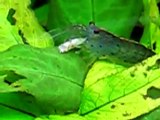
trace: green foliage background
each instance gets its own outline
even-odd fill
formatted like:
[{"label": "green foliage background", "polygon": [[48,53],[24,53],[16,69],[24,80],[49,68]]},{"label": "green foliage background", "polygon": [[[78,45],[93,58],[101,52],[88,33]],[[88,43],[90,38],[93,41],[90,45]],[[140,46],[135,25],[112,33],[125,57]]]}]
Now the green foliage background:
[{"label": "green foliage background", "polygon": [[[64,0],[51,0],[45,4],[35,9],[29,9],[28,5],[32,5],[40,0],[27,0],[23,1],[19,0],[0,0],[0,65],[0,119],[4,120],[8,119],[17,120],[23,119],[28,120],[61,120],[65,119],[72,120],[103,120],[107,119],[111,120],[140,119],[156,119],[159,113],[160,98],[159,93],[160,86],[159,63],[160,44],[159,41],[160,37],[159,26],[160,21],[158,5],[159,1],[153,0],[127,0],[104,0],[101,2],[98,0],[83,0],[79,1],[71,0],[66,1]],[[144,28],[143,34],[140,39],[140,43],[152,49],[155,44],[155,49],[156,55],[144,61],[129,68],[104,61],[96,61],[90,69],[88,66],[88,61],[83,60],[83,56],[77,54],[73,51],[64,54],[60,54],[57,49],[51,36],[44,29],[41,25],[45,26],[49,30],[60,28],[65,28],[72,25],[79,24],[83,24],[88,25],[88,21],[95,21],[96,25],[116,34],[123,37],[130,38],[133,29],[137,24],[141,24]],[[65,112],[73,112],[73,114],[65,115],[61,115]]]}]

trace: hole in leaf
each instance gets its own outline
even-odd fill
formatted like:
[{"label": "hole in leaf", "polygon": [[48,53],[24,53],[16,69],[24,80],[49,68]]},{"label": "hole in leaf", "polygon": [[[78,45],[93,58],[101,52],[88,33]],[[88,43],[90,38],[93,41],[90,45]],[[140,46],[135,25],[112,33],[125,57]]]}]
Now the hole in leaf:
[{"label": "hole in leaf", "polygon": [[151,87],[147,90],[147,97],[149,97],[153,99],[157,99],[160,98],[160,89],[153,86]]},{"label": "hole in leaf", "polygon": [[11,8],[8,13],[7,18],[7,19],[10,23],[11,25],[15,25],[16,21],[16,19],[12,16],[14,15],[16,11],[12,8]]},{"label": "hole in leaf", "polygon": [[23,76],[18,74],[13,71],[9,70],[11,71],[5,71],[7,75],[4,79],[5,80],[3,81],[9,85],[21,79],[25,79],[26,77]]},{"label": "hole in leaf", "polygon": [[148,71],[158,69],[160,68],[160,59],[157,59],[154,65],[150,66],[149,66],[145,69]]},{"label": "hole in leaf", "polygon": [[156,65],[159,69],[160,67],[160,59],[157,59],[156,61]]},{"label": "hole in leaf", "polygon": [[143,72],[143,74],[146,78],[147,77],[147,73],[145,72]]},{"label": "hole in leaf", "polygon": [[143,94],[142,95],[143,99],[145,99],[146,100],[148,96]]},{"label": "hole in leaf", "polygon": [[132,72],[130,72],[130,76],[133,77],[136,75]]},{"label": "hole in leaf", "polygon": [[138,24],[133,28],[131,35],[131,37],[130,38],[138,42],[139,42],[144,30],[144,27],[142,25]]},{"label": "hole in leaf", "polygon": [[147,66],[146,69],[148,71],[149,71],[153,68],[151,66]]},{"label": "hole in leaf", "polygon": [[121,103],[121,105],[125,105],[125,103]]},{"label": "hole in leaf", "polygon": [[23,43],[25,44],[29,44],[24,36],[24,35],[20,29],[18,32],[18,33],[22,39]]},{"label": "hole in leaf", "polygon": [[14,85],[14,88],[16,88],[20,87],[20,85]]},{"label": "hole in leaf", "polygon": [[4,82],[8,84],[9,85],[13,82],[11,82],[5,79]]},{"label": "hole in leaf", "polygon": [[124,115],[122,116],[126,117],[131,115],[131,113],[128,113],[126,112],[122,114]]},{"label": "hole in leaf", "polygon": [[156,42],[154,42],[153,45],[153,50],[157,49],[156,48]]},{"label": "hole in leaf", "polygon": [[111,109],[114,109],[116,106],[115,105],[111,105]]}]

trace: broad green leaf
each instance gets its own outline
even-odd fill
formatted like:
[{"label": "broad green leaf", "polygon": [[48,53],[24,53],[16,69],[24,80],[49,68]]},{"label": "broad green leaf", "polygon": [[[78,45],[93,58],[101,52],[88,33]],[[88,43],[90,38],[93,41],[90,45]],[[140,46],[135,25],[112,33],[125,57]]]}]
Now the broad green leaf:
[{"label": "broad green leaf", "polygon": [[[134,66],[121,72],[116,73],[112,75],[106,77],[102,79],[97,80],[97,83],[95,83],[89,86],[85,85],[85,87],[82,98],[82,101],[79,114],[72,114],[64,116],[56,115],[50,115],[49,118],[38,118],[35,120],[60,120],[71,119],[75,117],[75,119],[80,120],[82,119],[87,120],[100,120],[104,119],[115,120],[115,119],[122,120],[126,120],[135,118],[141,115],[142,114],[148,113],[156,108],[160,105],[160,97],[159,95],[155,98],[153,93],[160,90],[160,77],[159,73],[160,71],[159,66],[159,62],[160,56],[156,55],[146,60],[142,63]],[[109,89],[113,89],[111,90],[109,92]],[[108,79],[111,78],[112,76],[112,79]],[[88,80],[89,78],[85,79]],[[125,78],[124,76],[125,73]],[[108,88],[108,93],[107,91]]]},{"label": "broad green leaf", "polygon": [[158,38],[160,38],[160,30],[159,28],[160,24],[160,20],[158,7],[156,1],[157,0],[143,0],[144,6],[144,14],[141,18],[140,20],[144,26],[144,31],[143,35],[141,39],[141,43],[148,47],[153,48],[153,44],[155,44],[155,50],[158,54],[160,51],[160,44]]},{"label": "broad green leaf", "polygon": [[88,120],[86,118],[77,114],[70,114],[68,115],[49,115],[49,117],[48,118],[44,117],[40,117],[35,119],[36,120]]},{"label": "broad green leaf", "polygon": [[93,19],[97,24],[97,25],[101,27],[105,27],[107,30],[112,32],[118,35],[126,37],[129,37],[131,33],[133,28],[136,24],[139,18],[139,14],[140,15],[143,8],[143,4],[141,0],[136,1],[134,0],[130,0],[126,1],[122,0],[104,0],[103,2],[99,2],[99,0],[93,0],[93,5],[94,19]]},{"label": "broad green leaf", "polygon": [[[41,7],[34,10],[35,15],[40,23],[43,25],[47,25],[46,24],[48,17],[48,12],[49,6],[50,5],[46,4]],[[43,17],[41,16],[44,15]]]},{"label": "broad green leaf", "polygon": [[132,29],[138,20],[140,14],[143,7],[143,4],[141,0],[139,1],[131,0],[127,1],[119,0],[118,1],[112,0],[105,0],[101,2],[98,1],[100,0],[85,0],[77,1],[71,0],[67,1],[51,0],[50,1],[49,17],[47,26],[50,30],[51,29],[59,27],[68,26],[74,24],[83,24],[88,25],[89,21],[94,21],[97,25],[106,29],[121,36],[129,37],[132,30]]},{"label": "broad green leaf", "polygon": [[77,1],[71,0],[67,1],[51,0],[50,0],[49,9],[49,13],[48,17],[49,17],[48,21],[47,26],[49,29],[53,29],[59,27],[69,26],[73,24],[88,24],[88,22],[92,20],[92,11],[91,0],[85,0]]},{"label": "broad green leaf", "polygon": [[[37,101],[33,106],[34,108],[38,103],[37,109],[41,110],[43,114],[47,114],[56,112],[59,113],[76,111],[78,109],[81,97],[81,92],[83,88],[84,78],[87,71],[88,67],[83,59],[73,52],[66,54],[60,54],[56,48],[48,48],[44,49],[34,48],[30,46],[19,45],[12,47],[6,51],[0,53],[1,57],[0,62],[0,75],[1,81],[0,88],[0,93],[15,92],[23,92],[30,95],[33,99],[30,101]],[[6,101],[0,100],[4,103]],[[16,103],[11,102],[14,104]],[[24,108],[19,108],[22,109]]]},{"label": "broad green leaf", "polygon": [[18,28],[15,26],[11,25],[11,24],[7,19],[7,17],[9,13],[9,9],[6,8],[10,6],[8,6],[5,4],[3,4],[2,0],[0,2],[0,14],[1,12],[0,17],[0,51],[1,51],[5,50],[11,46],[18,44],[22,44],[23,42],[21,38],[18,33]]},{"label": "broad green leaf", "polygon": [[[39,49],[21,45],[23,46],[15,46],[0,54],[1,58],[0,63],[0,99],[0,103],[10,106],[17,109],[17,111],[22,110],[28,113],[31,113],[35,115],[54,113],[72,112],[77,110],[81,99],[79,114],[74,114],[62,116],[54,115],[50,115],[49,118],[44,118],[53,120],[72,119],[86,120],[95,119],[113,119],[117,118],[122,120],[134,118],[150,111],[158,107],[159,105],[159,96],[153,96],[151,88],[159,90],[159,72],[158,67],[155,62],[160,56],[156,56],[140,64],[138,64],[128,69],[122,66],[99,61],[93,65],[85,81],[85,88],[82,95],[82,100],[80,97],[87,68],[86,62],[73,52],[65,54],[59,54],[56,48]],[[68,2],[65,1],[51,0],[48,28],[63,27],[73,24],[88,24],[89,21],[94,20],[98,26],[104,27],[113,32],[119,35],[127,37],[130,35],[132,29],[137,21],[142,9],[142,1],[138,1],[133,0],[125,2],[123,0],[117,1],[112,0],[100,2],[97,0],[91,1],[80,1],[76,2],[71,0]],[[14,42],[10,44],[4,44],[9,46],[7,48],[18,43],[14,40],[18,40],[21,43],[25,42],[36,47],[49,47],[53,45],[51,38],[38,24],[33,12],[27,8],[30,3],[29,0],[23,1],[1,0],[1,6],[6,9],[5,15],[8,15],[10,8],[16,11],[9,22],[5,17],[8,27],[2,30],[8,31],[6,36],[11,36],[11,39],[6,40],[13,40]],[[153,0],[150,5],[152,8],[148,10],[156,10],[156,17],[155,21],[152,21],[154,24],[149,34],[155,34],[152,44],[156,41],[155,38],[159,38],[159,33],[155,26],[157,27],[159,23],[158,20],[157,7]],[[10,35],[10,31],[14,31],[14,35]],[[20,30],[21,35],[17,34]],[[20,102],[24,103],[24,105],[18,103]],[[155,51],[159,51],[157,47]],[[142,109],[145,105],[146,109]],[[157,41],[157,46],[160,44]],[[17,21],[14,23],[14,19]],[[37,118],[38,119],[43,119],[43,118]],[[13,23],[14,25],[9,25]]]},{"label": "broad green leaf", "polygon": [[29,10],[30,0],[20,1],[22,0],[15,0],[17,1],[9,0],[1,0],[0,2],[0,6],[1,18],[0,22],[1,30],[0,28],[1,41],[2,41],[0,45],[1,45],[3,49],[1,50],[4,50],[13,45],[23,43],[29,44],[36,47],[50,47],[54,46],[53,41],[49,34],[45,33],[44,29],[39,25],[36,18],[35,17],[33,12],[32,12],[30,8]]},{"label": "broad green leaf", "polygon": [[86,77],[85,83],[85,87],[88,87],[94,84],[99,80],[111,75],[115,75],[114,74],[122,71],[127,68],[121,65],[115,64],[109,62],[103,61],[98,61],[94,63],[92,67],[89,71]]},{"label": "broad green leaf", "polygon": [[[137,95],[136,90],[141,89],[143,89],[144,86],[149,84],[150,83],[153,85],[157,85],[159,84],[154,84],[154,82],[158,81],[160,76],[159,75],[160,70],[156,66],[156,60],[159,59],[160,56],[154,56],[154,57],[147,60],[132,67],[128,69],[124,69],[123,71],[115,73],[116,74],[106,75],[101,75],[104,76],[96,80],[93,79],[94,73],[91,75],[87,77],[85,81],[86,84],[83,93],[82,98],[82,102],[80,108],[80,114],[86,114],[89,112],[96,111],[96,109],[100,108],[103,106],[110,104],[110,102],[112,102],[120,98],[127,97],[127,95],[135,92]],[[159,105],[157,104],[153,107],[157,107]],[[97,76],[99,74],[98,70],[97,72]],[[92,81],[92,78],[94,82],[89,82]],[[138,104],[143,104],[139,101],[140,103]],[[90,69],[93,70],[94,70],[94,68]],[[107,70],[106,68],[106,72],[107,74]],[[102,73],[100,70],[100,74]],[[145,90],[148,89],[147,87]],[[108,72],[110,72],[109,69]],[[140,111],[139,114],[141,114]],[[146,106],[147,108],[147,103]]]},{"label": "broad green leaf", "polygon": [[142,87],[141,89],[136,90],[133,92],[112,102],[111,102],[104,106],[99,108],[99,109],[94,111],[90,114],[89,114],[85,116],[89,119],[92,118],[96,120],[99,120],[103,118],[108,119],[115,120],[113,119],[123,120],[128,119],[132,119],[140,115],[148,112],[154,109],[160,105],[160,98],[154,99],[150,97],[147,96],[147,90],[154,86],[155,87],[159,89],[160,87],[159,83],[160,79],[158,78],[152,82],[147,84],[147,85]]},{"label": "broad green leaf", "polygon": [[24,114],[26,113],[19,112],[15,110],[14,110],[11,108],[10,108],[0,105],[0,114],[1,112],[0,119],[3,120],[34,120],[34,117],[30,115]]},{"label": "broad green leaf", "polygon": [[[40,109],[39,108],[39,107],[36,102],[35,98],[31,95],[24,92],[6,92],[4,93],[0,93],[0,105],[4,106],[5,108],[5,106],[11,109],[20,113],[24,113],[29,115],[30,116],[39,116],[43,114],[44,112]],[[1,120],[1,115],[0,118]]]}]

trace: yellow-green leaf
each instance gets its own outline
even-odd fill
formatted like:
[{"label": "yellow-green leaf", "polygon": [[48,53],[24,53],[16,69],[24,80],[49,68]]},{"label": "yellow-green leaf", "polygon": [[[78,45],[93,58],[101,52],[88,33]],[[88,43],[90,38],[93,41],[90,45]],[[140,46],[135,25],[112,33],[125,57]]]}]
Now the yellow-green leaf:
[{"label": "yellow-green leaf", "polygon": [[0,43],[0,49],[3,50],[4,50],[8,48],[13,45],[17,44],[21,44],[26,43],[36,47],[51,47],[54,45],[53,41],[51,37],[48,33],[46,33],[44,29],[39,25],[37,20],[30,8],[29,10],[30,0],[20,1],[22,0],[14,0],[16,1],[10,0],[1,0],[0,3],[0,11],[1,13],[0,18],[1,16],[0,25],[0,35],[1,39]]},{"label": "yellow-green leaf", "polygon": [[[145,100],[152,99],[150,98],[145,99],[146,91],[152,86],[156,86],[156,88],[159,88],[160,84],[158,84],[159,78],[160,77],[159,73],[160,71],[158,63],[160,56],[158,55],[157,55],[150,58],[128,69],[121,70],[121,72],[114,73],[106,76],[102,75],[104,77],[99,77],[97,81],[93,79],[93,75],[98,75],[100,71],[101,74],[102,72],[97,69],[97,73],[95,74],[95,73],[87,77],[85,81],[86,84],[83,93],[82,98],[82,102],[80,108],[80,114],[92,116],[92,115],[96,117],[95,118],[99,119],[105,115],[106,119],[109,118],[124,117],[128,117],[133,118],[144,113],[148,112],[156,107],[160,106],[159,105],[158,101],[159,99],[155,100],[151,100],[147,101],[144,103]],[[120,106],[124,106],[128,104],[132,101],[133,104],[129,105],[130,107],[133,105],[133,108],[138,104],[144,106],[148,109],[140,109],[137,113],[137,110],[135,113],[135,110],[127,107],[124,109],[121,108],[122,111],[118,110],[113,114],[108,111],[112,111],[116,110],[116,105],[115,105],[111,106],[111,102],[113,105],[115,101],[116,104],[119,103],[123,103],[121,102],[116,102],[117,101],[121,101],[121,98],[125,104]],[[125,110],[132,115],[125,115],[120,116],[121,112],[125,114]],[[136,104],[133,98],[138,99],[137,103]],[[92,83],[86,81],[91,81],[92,78],[94,82]],[[110,70],[106,70],[106,73],[110,72]],[[151,107],[150,108],[150,104],[155,104]],[[91,70],[95,68],[93,66],[93,68]],[[140,91],[140,93],[138,92],[136,91]],[[95,113],[94,115],[92,114]]]}]

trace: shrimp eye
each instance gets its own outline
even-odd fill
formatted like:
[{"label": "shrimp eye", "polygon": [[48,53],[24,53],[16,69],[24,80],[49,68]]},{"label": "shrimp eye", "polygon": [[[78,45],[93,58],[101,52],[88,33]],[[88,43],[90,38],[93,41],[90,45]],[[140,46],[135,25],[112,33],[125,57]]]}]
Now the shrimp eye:
[{"label": "shrimp eye", "polygon": [[91,21],[90,20],[89,25],[94,25],[95,27],[95,22]]},{"label": "shrimp eye", "polygon": [[100,31],[98,30],[94,30],[95,35],[96,34],[99,34]]}]

